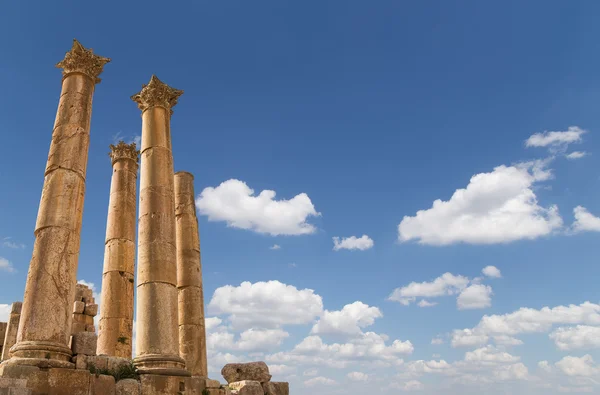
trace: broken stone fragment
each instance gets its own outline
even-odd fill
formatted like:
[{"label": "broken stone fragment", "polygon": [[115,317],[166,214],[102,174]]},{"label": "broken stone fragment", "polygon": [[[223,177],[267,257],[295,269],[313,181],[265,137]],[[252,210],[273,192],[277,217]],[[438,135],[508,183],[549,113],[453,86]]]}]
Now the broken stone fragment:
[{"label": "broken stone fragment", "polygon": [[246,381],[256,381],[261,383],[270,381],[271,377],[268,367],[265,362],[259,361],[261,362],[240,363],[228,364],[223,367],[221,373],[222,375],[228,383]]},{"label": "broken stone fragment", "polygon": [[116,395],[140,395],[141,389],[140,382],[134,379],[124,379],[116,382]]},{"label": "broken stone fragment", "polygon": [[97,334],[90,332],[80,332],[73,334],[72,339],[72,350],[74,355],[77,355],[81,354],[91,356],[96,356],[97,338]]},{"label": "broken stone fragment", "polygon": [[287,382],[268,382],[266,383],[262,383],[263,390],[265,395],[289,395],[289,383]]},{"label": "broken stone fragment", "polygon": [[98,311],[98,305],[96,304],[86,304],[85,306],[84,313],[85,315],[94,317],[95,316],[97,315]]},{"label": "broken stone fragment", "polygon": [[256,381],[246,380],[241,381],[229,383],[228,387],[235,393],[239,395],[264,395],[263,388],[260,382]]},{"label": "broken stone fragment", "polygon": [[74,304],[73,309],[73,313],[78,314],[83,314],[85,307],[85,303],[81,301],[75,301]]},{"label": "broken stone fragment", "polygon": [[218,380],[214,380],[210,379],[207,378],[205,381],[205,388],[220,388],[221,386],[220,382]]}]

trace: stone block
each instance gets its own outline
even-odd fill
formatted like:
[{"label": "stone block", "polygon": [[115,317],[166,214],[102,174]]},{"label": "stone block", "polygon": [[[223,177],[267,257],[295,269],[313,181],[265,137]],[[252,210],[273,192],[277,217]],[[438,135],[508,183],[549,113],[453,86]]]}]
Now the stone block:
[{"label": "stone block", "polygon": [[86,331],[86,323],[74,322],[72,324],[71,330],[71,334],[73,334]]},{"label": "stone block", "polygon": [[81,370],[88,370],[87,356],[83,355],[77,355],[72,358],[72,360],[75,364],[75,368]]},{"label": "stone block", "polygon": [[85,308],[83,313],[88,316],[92,316],[93,317],[97,315],[98,311],[98,305],[96,304],[87,304],[86,303]]},{"label": "stone block", "polygon": [[246,381],[256,381],[260,383],[270,381],[272,376],[269,373],[268,367],[265,362],[252,362],[248,363],[243,363],[227,364],[222,368],[221,373],[228,383]]},{"label": "stone block", "polygon": [[116,391],[116,385],[114,376],[104,375],[92,375],[90,382],[90,390],[89,395],[115,395]]},{"label": "stone block", "polygon": [[196,395],[201,395],[204,389],[205,380],[201,378],[197,377],[166,376],[145,374],[141,376],[141,393],[144,395],[171,395],[175,394]]},{"label": "stone block", "polygon": [[8,378],[4,378],[0,377],[0,388],[4,389],[9,388],[25,388],[27,383],[27,379]]},{"label": "stone block", "polygon": [[289,395],[289,383],[287,382],[269,382],[265,383],[262,383],[263,388],[264,392],[265,395]]},{"label": "stone block", "polygon": [[232,382],[227,385],[231,390],[236,391],[238,395],[264,395],[263,388],[260,382],[256,381],[244,380],[245,381]]},{"label": "stone block", "polygon": [[85,330],[86,332],[90,332],[95,333],[96,331],[96,329],[94,325],[86,325]]},{"label": "stone block", "polygon": [[75,301],[73,307],[73,313],[78,314],[83,314],[85,307],[85,303],[82,301]]},{"label": "stone block", "polygon": [[118,357],[106,357],[107,359],[107,369],[111,371],[116,371],[124,367],[130,366],[132,362],[131,359],[124,358]]},{"label": "stone block", "polygon": [[104,370],[108,369],[108,356],[85,356],[88,371],[92,366],[96,369],[99,370]]},{"label": "stone block", "polygon": [[95,333],[87,332],[74,333],[72,339],[72,350],[74,355],[80,354],[93,356],[96,355],[97,340],[97,336]]},{"label": "stone block", "polygon": [[33,394],[31,389],[27,388],[10,388],[8,392],[8,395],[31,395]]},{"label": "stone block", "polygon": [[209,389],[212,388],[220,388],[221,386],[220,382],[218,380],[214,380],[210,379],[206,378],[208,379],[205,379],[205,388]]},{"label": "stone block", "polygon": [[134,379],[125,379],[117,382],[116,387],[115,395],[141,395],[141,386],[140,382]]},{"label": "stone block", "polygon": [[[67,394],[72,395],[89,395],[90,385],[90,379],[91,375],[88,371],[71,369],[55,368],[48,371],[48,395],[63,395]],[[34,389],[33,393],[36,394],[36,390]]]}]

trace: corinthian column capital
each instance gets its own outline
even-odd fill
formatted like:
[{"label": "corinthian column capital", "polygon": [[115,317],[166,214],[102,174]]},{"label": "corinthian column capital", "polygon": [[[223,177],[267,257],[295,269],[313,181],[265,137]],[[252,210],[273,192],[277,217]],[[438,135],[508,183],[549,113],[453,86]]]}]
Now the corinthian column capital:
[{"label": "corinthian column capital", "polygon": [[142,112],[152,107],[158,106],[167,109],[172,115],[172,109],[177,103],[178,98],[185,92],[171,87],[161,81],[153,74],[150,81],[148,84],[144,84],[141,91],[130,98],[139,105],[137,106]]},{"label": "corinthian column capital", "polygon": [[129,159],[133,160],[137,164],[139,161],[139,154],[140,152],[137,148],[135,143],[127,144],[123,141],[121,141],[116,145],[111,144],[110,147],[109,158],[110,156],[113,166],[116,161],[123,159]]},{"label": "corinthian column capital", "polygon": [[63,69],[63,76],[73,73],[81,73],[90,77],[95,83],[99,83],[101,80],[99,76],[102,72],[105,64],[110,62],[110,59],[94,54],[92,49],[85,49],[80,42],[75,39],[74,38],[72,47],[70,51],[66,53],[65,58],[55,66]]}]

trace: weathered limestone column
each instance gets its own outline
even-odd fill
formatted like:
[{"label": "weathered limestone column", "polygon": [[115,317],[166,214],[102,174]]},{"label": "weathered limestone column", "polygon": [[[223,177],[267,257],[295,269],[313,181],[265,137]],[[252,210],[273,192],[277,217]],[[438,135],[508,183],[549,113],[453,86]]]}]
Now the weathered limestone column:
[{"label": "weathered limestone column", "polygon": [[127,358],[132,358],[132,345],[134,301],[135,234],[136,228],[136,189],[139,152],[136,148],[136,144],[126,144],[122,141],[117,145],[110,145],[110,154],[113,170],[111,184],[107,224],[101,299],[101,308],[99,324],[99,334],[97,350],[98,355],[106,355]]},{"label": "weathered limestone column", "polygon": [[63,69],[62,88],[45,173],[45,177],[35,230],[35,241],[26,284],[17,342],[11,350],[12,357],[8,364],[37,365],[41,362],[54,367],[72,367],[70,360],[72,353],[68,346],[71,333],[73,299],[75,290],[85,187],[93,93],[104,65],[111,60],[97,55],[74,40],[72,48],[57,66]]},{"label": "weathered limestone column", "polygon": [[175,177],[175,204],[176,226],[177,266],[177,280],[179,311],[179,346],[180,354],[185,361],[187,370],[194,376],[207,377],[207,358],[203,293],[199,234],[196,214],[194,188],[193,184],[194,178],[192,174],[187,172],[176,172]]},{"label": "weathered limestone column", "polygon": [[11,307],[11,311],[7,325],[5,336],[2,340],[3,341],[2,354],[0,357],[0,360],[8,360],[10,356],[9,352],[12,346],[16,343],[18,330],[22,307],[22,302],[14,302]]},{"label": "weathered limestone column", "polygon": [[160,81],[156,76],[152,76],[150,82],[137,94],[132,97],[142,112],[141,166],[138,235],[137,300],[136,320],[137,331],[135,364],[141,374],[156,374],[182,376],[191,375],[185,369],[185,361],[179,356],[178,333],[177,278],[173,164],[171,145],[170,118],[172,113],[172,108],[183,91],[172,88]]}]

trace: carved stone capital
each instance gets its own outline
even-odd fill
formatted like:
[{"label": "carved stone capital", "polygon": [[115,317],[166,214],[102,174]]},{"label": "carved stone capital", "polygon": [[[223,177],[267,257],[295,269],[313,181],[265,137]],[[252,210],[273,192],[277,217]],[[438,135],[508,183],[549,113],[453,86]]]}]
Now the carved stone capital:
[{"label": "carved stone capital", "polygon": [[113,165],[117,160],[124,159],[130,159],[134,161],[138,165],[140,152],[137,148],[135,143],[127,144],[123,141],[121,141],[116,145],[110,144],[111,153],[109,151],[109,156]]},{"label": "carved stone capital", "polygon": [[172,109],[177,103],[178,98],[183,94],[183,91],[171,87],[161,81],[153,74],[149,83],[143,85],[142,90],[138,93],[132,96],[131,99],[138,104],[138,108],[143,112],[149,108],[157,106],[167,109],[172,114],[173,110]]},{"label": "carved stone capital", "polygon": [[65,58],[55,66],[63,69],[63,76],[73,73],[81,73],[90,77],[95,83],[99,83],[101,80],[99,76],[102,72],[105,64],[110,62],[110,59],[94,54],[92,49],[86,49],[74,38],[72,47],[70,51],[66,53]]}]

